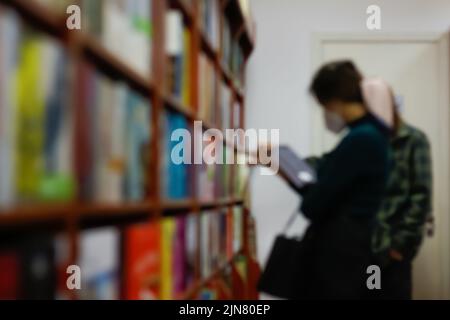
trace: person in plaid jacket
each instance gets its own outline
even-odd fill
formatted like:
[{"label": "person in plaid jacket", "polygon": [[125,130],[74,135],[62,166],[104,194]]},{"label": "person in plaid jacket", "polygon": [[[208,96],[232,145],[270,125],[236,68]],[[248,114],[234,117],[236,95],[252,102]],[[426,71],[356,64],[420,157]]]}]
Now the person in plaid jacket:
[{"label": "person in plaid jacket", "polygon": [[377,216],[377,222],[373,236],[373,250],[382,270],[381,277],[381,290],[378,294],[381,299],[393,299],[410,300],[412,296],[412,262],[418,252],[423,239],[427,221],[431,221],[432,199],[432,164],[430,144],[426,135],[421,131],[402,120],[397,110],[394,111],[395,127],[391,140],[392,164],[385,197]]}]

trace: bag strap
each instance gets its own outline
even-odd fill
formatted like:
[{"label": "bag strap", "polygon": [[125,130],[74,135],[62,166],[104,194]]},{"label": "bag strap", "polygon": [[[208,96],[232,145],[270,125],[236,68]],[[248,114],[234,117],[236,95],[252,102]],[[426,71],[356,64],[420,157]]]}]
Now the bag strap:
[{"label": "bag strap", "polygon": [[287,233],[289,229],[293,224],[296,219],[299,215],[299,212],[297,208],[291,215],[288,220],[284,228],[283,229],[283,234],[287,234]]}]

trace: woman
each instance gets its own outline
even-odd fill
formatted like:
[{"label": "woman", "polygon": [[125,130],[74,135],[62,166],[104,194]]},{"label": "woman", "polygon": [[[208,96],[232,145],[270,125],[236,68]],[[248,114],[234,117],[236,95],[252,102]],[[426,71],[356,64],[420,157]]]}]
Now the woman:
[{"label": "woman", "polygon": [[[365,298],[367,291],[366,281],[368,277],[366,270],[371,264],[371,245],[372,229],[385,189],[389,168],[389,139],[390,131],[388,125],[372,114],[363,97],[363,77],[351,61],[342,61],[325,65],[316,74],[311,86],[311,92],[323,108],[326,125],[331,132],[338,134],[347,128],[348,132],[341,142],[333,151],[322,158],[310,162],[317,170],[318,182],[302,192],[301,212],[310,220],[311,224],[306,234],[312,250],[308,263],[310,267],[308,284],[304,288],[299,288],[301,297],[324,299],[354,299]],[[374,98],[380,98],[377,93]]]}]

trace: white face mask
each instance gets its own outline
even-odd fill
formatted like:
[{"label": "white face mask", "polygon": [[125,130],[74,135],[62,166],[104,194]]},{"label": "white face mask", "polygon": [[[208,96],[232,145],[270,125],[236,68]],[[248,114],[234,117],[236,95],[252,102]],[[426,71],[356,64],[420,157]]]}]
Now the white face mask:
[{"label": "white face mask", "polygon": [[324,115],[326,126],[328,130],[336,134],[338,134],[343,131],[346,126],[346,124],[342,117],[338,114],[334,112],[326,110],[325,109]]}]

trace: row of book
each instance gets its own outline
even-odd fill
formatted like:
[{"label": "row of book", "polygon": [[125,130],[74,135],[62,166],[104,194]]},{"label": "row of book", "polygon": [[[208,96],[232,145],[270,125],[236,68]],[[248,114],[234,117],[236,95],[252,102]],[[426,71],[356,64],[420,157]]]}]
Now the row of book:
[{"label": "row of book", "polygon": [[47,9],[56,14],[67,17],[67,8],[71,5],[78,5],[81,10],[81,30],[86,33],[91,35],[112,53],[126,63],[144,77],[148,77],[151,73],[153,28],[152,13],[152,0],[79,0],[75,1],[69,0],[32,0],[45,5]]},{"label": "row of book", "polygon": [[[152,35],[152,22],[151,18],[152,1],[144,0],[100,0],[96,1],[82,0],[79,3],[82,9],[83,24],[82,30],[100,39],[103,46],[142,75],[151,75]],[[167,12],[166,21],[165,50],[167,59],[166,76],[166,91],[179,101],[181,106],[192,110],[192,87],[193,80],[192,57],[193,51],[191,30],[184,23],[182,13],[178,10],[172,9]],[[216,86],[217,74],[214,63],[202,52],[198,58],[199,88],[199,104],[198,108],[200,118],[211,123],[216,123],[216,102],[215,98],[218,93]],[[219,20],[220,4],[218,0],[203,0],[199,3],[202,16],[202,28],[215,49],[219,49],[220,43]],[[224,57],[225,64],[229,70],[240,74],[243,61],[239,45],[232,41],[231,31],[225,28],[223,39]],[[61,11],[69,5],[68,1],[48,0],[39,0],[51,8]],[[192,5],[188,3],[188,7]]]},{"label": "row of book", "polygon": [[22,24],[18,16],[12,10],[3,10],[0,14],[0,148],[0,205],[12,205],[16,202],[33,202],[39,199],[44,201],[51,200],[69,201],[75,193],[75,185],[72,167],[73,152],[72,148],[74,119],[72,109],[73,66],[66,51],[55,41],[37,34]]},{"label": "row of book", "polygon": [[103,46],[129,65],[143,76],[147,77],[151,74],[152,58],[153,33],[152,10],[152,0],[81,0],[80,6],[82,11],[83,23],[82,30],[91,34],[103,43]]},{"label": "row of book", "polygon": [[150,142],[151,134],[151,105],[150,101],[137,93],[121,82],[111,80],[97,71],[94,67],[87,63],[83,63],[79,70],[78,83],[79,115],[80,119],[78,131],[82,134],[78,136],[76,156],[77,173],[81,198],[86,201],[95,201],[103,203],[120,203],[128,201],[143,201],[148,194],[150,177],[149,176],[151,146]]},{"label": "row of book", "polygon": [[212,45],[213,49],[218,50],[220,46],[220,20],[221,4],[219,0],[199,0],[199,4],[201,17],[201,27],[206,37],[211,45]]},{"label": "row of book", "polygon": [[0,299],[69,299],[75,297],[79,299],[98,300],[130,299],[136,300],[173,299],[183,298],[191,288],[213,276],[212,271],[223,269],[241,252],[243,244],[243,210],[235,206],[228,211],[204,212],[199,215],[189,214],[175,218],[165,218],[160,221],[129,226],[122,231],[112,227],[89,230],[80,233],[76,263],[79,273],[69,273],[75,277],[68,278],[67,269],[70,263],[70,253],[67,235],[40,235],[30,236],[15,243],[0,247]]},{"label": "row of book", "polygon": [[235,37],[229,21],[226,18],[224,21],[222,35],[222,62],[225,67],[230,71],[233,77],[235,83],[238,87],[242,87],[244,83],[244,73],[245,55],[238,38]]},{"label": "row of book", "polygon": [[[12,10],[3,10],[0,14],[0,96],[2,100],[0,107],[0,207],[40,202],[68,202],[77,197],[86,202],[119,203],[130,201],[142,201],[148,194],[151,177],[149,172],[152,149],[151,144],[151,102],[122,82],[110,79],[85,60],[75,66],[62,44],[28,28]],[[170,137],[177,128],[191,129],[191,125],[185,117],[178,113],[167,111],[162,118],[163,138],[161,193],[168,199],[181,199],[196,196],[203,201],[233,195],[239,197],[236,186],[231,184],[238,181],[237,170],[232,170],[232,165],[200,165],[194,177],[193,165],[176,164],[172,161],[171,154],[176,144]],[[231,104],[230,94],[223,94],[223,128],[231,127],[229,108]],[[231,154],[233,150],[225,150],[224,155]],[[224,86],[223,91],[230,91]]]},{"label": "row of book", "polygon": [[[191,31],[184,23],[182,13],[174,8],[167,13],[166,22],[166,53],[168,61],[166,80],[167,92],[180,101],[183,107],[192,109],[192,84],[194,80],[192,76],[192,56],[193,52]],[[221,128],[230,128],[226,121],[230,119],[224,116],[224,112],[230,114],[232,96],[228,86],[222,82],[213,60],[205,52],[200,52],[198,59],[198,114],[199,118],[212,124],[225,125]],[[242,82],[244,55],[239,43],[233,38],[229,24],[225,21],[222,41],[223,49],[223,63],[233,75],[237,85],[241,86]],[[202,27],[208,40],[213,45],[213,49],[219,50],[220,44],[220,22],[219,18],[220,4],[218,0],[203,0],[199,2],[201,15]],[[217,100],[217,96],[223,97]],[[217,104],[221,111],[217,110]]]},{"label": "row of book", "polygon": [[74,199],[78,193],[82,200],[103,202],[142,201],[147,194],[150,145],[150,134],[151,108],[149,100],[142,97],[123,83],[111,80],[86,63],[75,67],[64,48],[57,42],[26,28],[12,11],[2,13],[0,33],[1,48],[0,67],[2,80],[0,89],[2,98],[0,125],[1,171],[0,206],[41,202],[68,202]]},{"label": "row of book", "polygon": [[178,100],[184,108],[192,109],[192,85],[193,81],[192,56],[193,49],[192,42],[192,37],[190,29],[184,23],[182,13],[178,10],[168,10],[166,17],[166,25],[165,29],[166,33],[165,46],[165,50],[167,59],[166,72],[166,92]]}]

